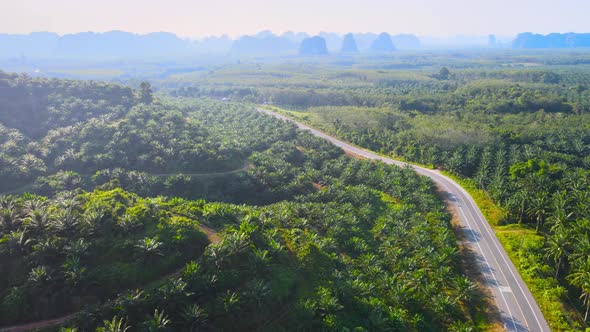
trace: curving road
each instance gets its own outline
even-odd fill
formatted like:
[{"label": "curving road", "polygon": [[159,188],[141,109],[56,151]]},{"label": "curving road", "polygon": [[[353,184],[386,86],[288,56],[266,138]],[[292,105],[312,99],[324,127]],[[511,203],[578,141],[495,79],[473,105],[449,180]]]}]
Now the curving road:
[{"label": "curving road", "polygon": [[474,254],[487,286],[490,290],[500,314],[505,330],[522,332],[527,331],[542,332],[551,331],[535,300],[522,279],[488,223],[472,198],[463,188],[451,179],[441,174],[437,171],[383,157],[374,153],[351,145],[280,114],[259,108],[257,110],[285,121],[293,122],[301,129],[309,131],[314,135],[325,139],[344,150],[369,159],[379,160],[385,163],[411,167],[419,174],[431,178],[446,195],[448,204],[457,211],[463,233],[467,235],[465,242]]}]

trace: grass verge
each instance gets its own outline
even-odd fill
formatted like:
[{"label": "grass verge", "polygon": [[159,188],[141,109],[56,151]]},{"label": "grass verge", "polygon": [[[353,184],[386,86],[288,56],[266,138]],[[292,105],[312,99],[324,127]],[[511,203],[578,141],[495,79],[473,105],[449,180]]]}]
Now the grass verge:
[{"label": "grass verge", "polygon": [[502,208],[495,204],[485,191],[477,188],[476,183],[470,179],[460,178],[455,175],[442,171],[444,175],[450,177],[464,188],[472,197],[493,229],[509,257],[516,267],[519,273],[539,305],[540,309],[552,330],[557,331],[574,331],[583,330],[579,316],[572,307],[567,304],[567,291],[552,277],[553,269],[546,264],[543,258],[544,237],[536,233],[535,230],[524,225],[514,224],[505,225],[505,212]]},{"label": "grass verge", "polygon": [[[493,202],[486,191],[479,189],[473,180],[458,177],[443,170],[444,175],[451,178],[465,189],[474,200],[491,226],[524,281],[539,305],[540,309],[552,330],[561,331],[583,330],[582,324],[575,311],[572,307],[567,305],[566,290],[552,277],[551,268],[543,261],[543,252],[544,238],[533,230],[521,225],[516,224],[504,225],[506,221],[506,214],[504,210]],[[311,115],[307,112],[292,111],[274,107],[264,107],[290,117],[296,120],[315,127],[321,130],[326,130],[309,120]],[[476,322],[480,328],[489,326],[485,319],[481,319]]]}]

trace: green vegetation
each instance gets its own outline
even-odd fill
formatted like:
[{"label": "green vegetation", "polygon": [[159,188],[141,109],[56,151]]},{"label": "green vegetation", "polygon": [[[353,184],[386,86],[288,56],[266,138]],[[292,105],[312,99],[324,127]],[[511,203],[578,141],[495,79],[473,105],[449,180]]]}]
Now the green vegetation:
[{"label": "green vegetation", "polygon": [[0,292],[2,300],[0,304],[0,322],[4,325],[21,321],[39,320],[82,309],[85,305],[116,296],[120,291],[150,282],[200,255],[208,243],[207,237],[201,232],[196,221],[177,216],[164,206],[161,199],[141,198],[118,189],[113,191],[75,194],[64,192],[52,199],[31,195],[16,197],[0,197],[1,214],[0,221],[0,270]]},{"label": "green vegetation", "polygon": [[[102,83],[38,79],[2,73],[2,84],[13,92],[1,96],[10,103],[10,116],[3,120],[6,134],[0,150],[3,160],[3,184],[8,191],[20,188],[37,194],[0,195],[0,317],[2,326],[45,319],[76,312],[64,325],[82,330],[294,330],[366,330],[435,331],[472,329],[480,323],[484,303],[474,284],[460,270],[459,254],[448,215],[431,182],[408,169],[346,157],[340,149],[289,124],[264,115],[244,105],[208,100],[156,98],[145,83],[138,91]],[[24,91],[33,91],[36,103],[30,114],[17,111],[30,106],[30,95]]]},{"label": "green vegetation", "polygon": [[[450,219],[430,182],[405,169],[346,157],[339,149],[288,124],[257,112],[245,103],[265,104],[359,146],[397,158],[441,169],[462,184],[476,200],[537,300],[553,330],[579,330],[587,327],[590,298],[590,73],[586,52],[398,53],[389,57],[324,57],[313,62],[291,61],[224,65],[159,77],[151,83],[130,81],[137,89],[114,84],[37,78],[0,72],[0,192],[6,195],[0,198],[0,316],[4,325],[78,312],[66,325],[86,330],[338,330],[474,330],[482,327],[483,302],[472,282],[463,275]],[[86,248],[86,253],[71,254],[78,247]]]},{"label": "green vegetation", "polygon": [[[582,329],[588,320],[589,299],[587,258],[590,239],[590,171],[590,71],[585,64],[586,54],[540,53],[492,53],[483,57],[491,61],[477,64],[467,55],[460,60],[451,56],[435,58],[425,54],[435,65],[425,70],[394,70],[385,63],[357,62],[347,66],[312,64],[271,64],[228,67],[188,79],[177,77],[167,79],[160,85],[177,95],[214,95],[268,104],[282,108],[285,113],[362,147],[401,159],[439,168],[457,176],[472,194],[492,225],[519,224],[524,235],[532,229],[535,236],[527,237],[528,245],[516,243],[510,246],[506,236],[503,242],[540,303],[551,302],[541,308],[554,329]],[[537,63],[535,68],[502,68],[501,62],[517,67],[525,63]],[[420,56],[410,58],[419,62]]]}]

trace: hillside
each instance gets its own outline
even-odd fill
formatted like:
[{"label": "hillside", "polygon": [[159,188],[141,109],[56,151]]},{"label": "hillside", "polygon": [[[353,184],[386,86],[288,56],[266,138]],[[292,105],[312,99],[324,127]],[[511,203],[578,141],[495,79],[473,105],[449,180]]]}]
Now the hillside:
[{"label": "hillside", "polygon": [[[6,133],[0,152],[20,166],[27,159],[40,165],[37,173],[26,175],[36,184],[26,190],[38,193],[0,196],[0,265],[3,281],[0,315],[3,326],[68,315],[66,325],[84,330],[120,325],[140,329],[156,326],[174,329],[237,330],[328,330],[359,329],[446,330],[451,327],[473,326],[483,305],[474,285],[460,270],[460,257],[447,213],[431,182],[407,169],[350,158],[329,143],[243,105],[209,100],[152,98],[145,83],[141,91],[105,84],[30,78],[4,73],[4,82],[16,90],[34,87],[41,100],[50,100],[53,106],[33,108],[41,121],[5,123]],[[248,168],[230,176],[202,178],[207,172],[218,172],[235,160],[248,162]],[[2,96],[16,107],[28,107],[27,93]],[[99,102],[108,91],[120,91],[131,98]],[[29,141],[27,151],[15,150],[14,137]],[[58,116],[67,109],[72,115],[82,112],[76,122]],[[95,105],[96,111],[86,112],[85,104]],[[4,174],[11,184],[14,174]]]}]

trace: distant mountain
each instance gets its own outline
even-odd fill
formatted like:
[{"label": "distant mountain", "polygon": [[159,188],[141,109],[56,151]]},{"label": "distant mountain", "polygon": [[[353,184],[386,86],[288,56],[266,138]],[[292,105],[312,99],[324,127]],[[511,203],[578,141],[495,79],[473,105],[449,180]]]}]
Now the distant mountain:
[{"label": "distant mountain", "polygon": [[295,32],[289,31],[282,34],[281,37],[286,38],[292,42],[297,44],[299,45],[303,40],[304,39],[310,37],[307,33],[301,32]]},{"label": "distant mountain", "polygon": [[205,38],[200,40],[191,42],[191,48],[195,53],[200,54],[224,54],[228,52],[233,44],[233,40],[226,35],[218,37],[214,36]]},{"label": "distant mountain", "polygon": [[419,49],[421,46],[420,40],[414,35],[410,34],[400,34],[392,36],[391,35],[391,39],[393,43],[397,49]]},{"label": "distant mountain", "polygon": [[[21,56],[34,58],[47,57],[74,58],[87,58],[91,59],[104,58],[138,58],[189,55],[194,54],[199,48],[196,42],[179,38],[174,33],[158,32],[142,35],[120,31],[111,31],[103,33],[86,32],[59,36],[53,33],[43,32],[38,32],[25,35],[14,35],[0,34],[0,57],[17,57]],[[219,39],[210,39],[205,41],[208,47],[221,46],[224,38]],[[229,49],[229,45],[225,45],[224,53]]]},{"label": "distant mountain", "polygon": [[286,32],[279,36],[266,29],[254,35],[246,36],[233,40],[226,35],[195,40],[181,38],[172,33],[156,32],[142,35],[123,31],[113,31],[101,33],[85,32],[60,36],[49,32],[37,32],[25,35],[0,34],[0,58],[34,58],[95,59],[137,59],[174,57],[179,56],[188,57],[198,55],[217,55],[250,56],[275,56],[287,54],[295,54],[304,40],[309,39],[306,43],[310,48],[305,47],[302,54],[316,55],[331,52],[389,52],[398,49],[415,49],[420,47],[420,41],[415,35],[399,35],[391,36],[386,33],[379,35],[372,33],[363,33],[343,35],[337,33],[321,32],[315,39],[303,32]]},{"label": "distant mountain", "polygon": [[121,31],[112,31],[104,33],[97,33],[89,32],[64,35],[58,41],[57,54],[61,56],[68,57],[132,57],[140,56],[149,57],[176,55],[182,55],[190,53],[190,45],[188,41],[178,38],[175,34],[163,32],[152,33],[144,35],[139,35]]},{"label": "distant mountain", "polygon": [[260,33],[255,36],[244,36],[235,41],[232,46],[230,52],[231,55],[278,55],[296,51],[297,49],[297,44],[284,37],[280,37],[273,34]]},{"label": "distant mountain", "polygon": [[377,34],[369,32],[370,33],[355,33],[354,36],[359,51],[365,51],[370,49],[371,45],[375,40],[378,36]]},{"label": "distant mountain", "polygon": [[322,32],[321,32],[317,35],[321,37],[326,41],[326,45],[329,52],[332,51],[336,52],[340,50],[342,43],[343,38],[341,34],[336,33]]},{"label": "distant mountain", "polygon": [[396,50],[396,48],[392,41],[391,36],[387,33],[384,32],[379,35],[373,42],[370,47],[370,51],[376,53],[385,53],[392,52]]},{"label": "distant mountain", "polygon": [[518,34],[512,45],[513,48],[529,49],[540,48],[567,48],[586,47],[590,47],[590,33],[568,33],[562,34],[558,33],[554,33],[546,35],[535,34],[529,32]]},{"label": "distant mountain", "polygon": [[60,36],[54,33],[44,32],[36,32],[26,35],[20,35],[0,34],[0,56],[5,57],[12,57],[33,55],[44,56],[49,56],[55,53]]},{"label": "distant mountain", "polygon": [[346,53],[354,53],[358,52],[358,48],[353,34],[349,33],[344,36],[344,38],[342,42],[341,52]]},{"label": "distant mountain", "polygon": [[304,56],[327,55],[328,51],[325,39],[319,36],[313,36],[315,37],[306,38],[302,41],[299,50],[299,54]]}]

